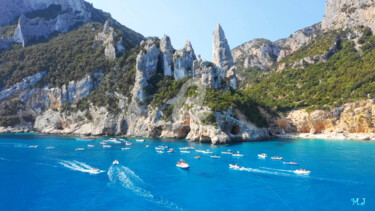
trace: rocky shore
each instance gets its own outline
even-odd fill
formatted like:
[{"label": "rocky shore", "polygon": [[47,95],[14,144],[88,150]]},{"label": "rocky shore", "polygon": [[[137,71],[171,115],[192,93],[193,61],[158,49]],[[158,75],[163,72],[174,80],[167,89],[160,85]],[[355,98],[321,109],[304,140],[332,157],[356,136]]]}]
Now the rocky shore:
[{"label": "rocky shore", "polygon": [[290,138],[309,139],[316,139],[335,140],[367,140],[365,141],[375,140],[375,133],[368,133],[370,134],[364,133],[331,133],[321,134],[301,133],[294,133],[296,134],[291,134],[279,135],[276,137],[285,138]]}]

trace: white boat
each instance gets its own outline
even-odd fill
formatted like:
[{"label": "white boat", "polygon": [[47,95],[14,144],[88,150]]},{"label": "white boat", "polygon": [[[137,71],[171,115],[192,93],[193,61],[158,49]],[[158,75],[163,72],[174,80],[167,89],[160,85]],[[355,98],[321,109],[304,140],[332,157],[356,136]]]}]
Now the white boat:
[{"label": "white boat", "polygon": [[102,145],[106,145],[107,143],[107,141],[103,141],[99,143]]},{"label": "white boat", "polygon": [[234,154],[232,152],[228,151],[223,151],[220,153],[225,154]]},{"label": "white boat", "polygon": [[217,159],[222,157],[217,155],[213,155],[209,157],[214,158],[216,158]]},{"label": "white boat", "polygon": [[121,148],[121,150],[129,150],[131,149],[127,147],[125,148]]},{"label": "white boat", "polygon": [[150,145],[146,145],[146,148],[150,147],[148,146]]},{"label": "white boat", "polygon": [[27,148],[38,148],[38,145],[31,145]]},{"label": "white boat", "polygon": [[283,160],[283,157],[278,156],[274,156],[272,157],[271,158],[271,159],[276,160]]},{"label": "white boat", "polygon": [[238,151],[236,153],[232,153],[232,156],[237,157],[243,157],[243,154],[239,154],[241,153]]},{"label": "white boat", "polygon": [[86,149],[82,148],[77,148],[74,150],[78,151],[82,151]]},{"label": "white boat", "polygon": [[188,169],[190,167],[188,163],[186,161],[180,160],[181,161],[177,162],[176,166],[181,168],[184,169]]},{"label": "white boat", "polygon": [[89,173],[95,174],[100,173],[100,170],[96,168],[91,168],[91,172]]},{"label": "white boat", "polygon": [[49,150],[51,149],[55,149],[55,147],[49,146],[45,148]]},{"label": "white boat", "polygon": [[125,141],[125,139],[118,139],[121,141]]},{"label": "white boat", "polygon": [[155,147],[155,150],[164,150],[164,148],[160,147]]},{"label": "white boat", "polygon": [[181,150],[180,153],[190,153],[190,151],[185,150]]},{"label": "white boat", "polygon": [[112,146],[110,145],[103,145],[103,148],[110,148]]},{"label": "white boat", "polygon": [[213,152],[209,150],[198,150],[196,151],[202,153],[206,154],[210,154]]},{"label": "white boat", "polygon": [[163,148],[165,149],[170,147],[166,145],[162,145],[158,147]]},{"label": "white boat", "polygon": [[238,170],[242,168],[244,167],[242,167],[237,164],[229,164],[229,168],[234,169],[238,169]]},{"label": "white boat", "polygon": [[121,144],[121,142],[116,139],[110,139],[105,142],[110,142],[116,144]]},{"label": "white boat", "polygon": [[131,146],[133,144],[129,142],[125,142],[127,143],[124,145],[129,146]]},{"label": "white boat", "polygon": [[156,151],[161,154],[166,153],[164,151],[160,150]]},{"label": "white boat", "polygon": [[200,156],[197,155],[193,158],[197,159],[200,159]]},{"label": "white boat", "polygon": [[119,161],[118,160],[114,160],[113,163],[113,165],[119,165]]},{"label": "white boat", "polygon": [[262,154],[258,154],[258,157],[263,159],[267,158],[267,154],[263,153]]},{"label": "white boat", "polygon": [[176,151],[172,148],[171,148],[166,152],[171,153],[175,152]]},{"label": "white boat", "polygon": [[294,173],[304,175],[308,175],[312,172],[304,169],[298,169],[300,170],[295,170]]},{"label": "white boat", "polygon": [[205,151],[203,150],[198,150],[200,149],[194,151],[201,153]]},{"label": "white boat", "polygon": [[144,142],[144,139],[136,139],[137,142]]},{"label": "white boat", "polygon": [[294,162],[283,162],[283,164],[288,165],[300,165],[298,163]]},{"label": "white boat", "polygon": [[91,147],[95,147],[95,145],[89,144],[86,146],[93,148]]}]

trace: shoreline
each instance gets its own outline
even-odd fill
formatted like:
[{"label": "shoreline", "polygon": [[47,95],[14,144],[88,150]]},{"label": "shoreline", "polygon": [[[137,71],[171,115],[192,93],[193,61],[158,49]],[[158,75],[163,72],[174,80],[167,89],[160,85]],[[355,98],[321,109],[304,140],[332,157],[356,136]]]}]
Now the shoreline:
[{"label": "shoreline", "polygon": [[302,133],[297,133],[293,134],[277,135],[277,137],[282,138],[293,138],[312,139],[316,139],[335,140],[350,140],[369,141],[374,141],[375,139],[375,133],[326,133],[320,134]]}]

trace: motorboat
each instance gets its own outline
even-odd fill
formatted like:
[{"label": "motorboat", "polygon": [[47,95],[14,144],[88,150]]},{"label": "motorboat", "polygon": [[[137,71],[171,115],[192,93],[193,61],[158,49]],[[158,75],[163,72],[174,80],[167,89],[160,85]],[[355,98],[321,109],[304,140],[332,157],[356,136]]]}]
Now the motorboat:
[{"label": "motorboat", "polygon": [[84,148],[77,148],[74,150],[78,151],[82,151],[86,149]]},{"label": "motorboat", "polygon": [[164,150],[164,148],[160,147],[155,147],[155,150]]},{"label": "motorboat", "polygon": [[146,145],[146,148],[150,147],[148,146],[150,145]]},{"label": "motorboat", "polygon": [[162,145],[158,147],[164,148],[168,148],[170,147],[166,145]]},{"label": "motorboat", "polygon": [[125,139],[118,139],[121,141],[125,141]]},{"label": "motorboat", "polygon": [[186,161],[182,160],[178,161],[180,162],[177,162],[176,166],[181,168],[184,169],[188,169],[190,166],[189,165]]},{"label": "motorboat", "polygon": [[283,164],[288,165],[300,165],[298,163],[294,162],[283,162]]},{"label": "motorboat", "polygon": [[133,144],[129,142],[126,142],[125,145],[127,146],[131,146]]},{"label": "motorboat", "polygon": [[121,150],[130,150],[130,148],[128,147],[124,147],[126,148],[121,148]]},{"label": "motorboat", "polygon": [[258,157],[263,159],[267,158],[267,154],[265,153],[261,153],[263,154],[258,154]]},{"label": "motorboat", "polygon": [[144,139],[136,139],[137,142],[144,142]]},{"label": "motorboat", "polygon": [[89,173],[95,173],[93,174],[100,173],[100,170],[96,168],[91,168],[91,172]]},{"label": "motorboat", "polygon": [[230,151],[223,151],[220,153],[225,154],[234,154]]},{"label": "motorboat", "polygon": [[193,158],[197,159],[200,159],[200,156],[197,155]]},{"label": "motorboat", "polygon": [[29,146],[27,147],[29,148],[38,148],[38,145],[31,145]]},{"label": "motorboat", "polygon": [[214,158],[218,159],[222,157],[217,155],[213,155],[209,157]]},{"label": "motorboat", "polygon": [[196,152],[203,153],[205,151],[203,150],[197,149],[199,150],[195,150]]},{"label": "motorboat", "polygon": [[113,165],[119,165],[119,161],[118,160],[114,160],[113,163]]},{"label": "motorboat", "polygon": [[242,167],[237,164],[229,164],[229,168],[234,169],[239,169],[244,168]]},{"label": "motorboat", "polygon": [[165,153],[164,151],[160,150],[157,151],[157,152],[162,154]]},{"label": "motorboat", "polygon": [[91,147],[95,147],[95,145],[89,144],[86,146],[93,148]]},{"label": "motorboat", "polygon": [[180,153],[190,153],[190,151],[185,150],[181,150]]},{"label": "motorboat", "polygon": [[45,148],[48,150],[53,149],[55,149],[55,147],[49,146]]},{"label": "motorboat", "polygon": [[209,154],[214,153],[212,151],[208,150],[205,151],[203,150],[202,149],[202,153],[207,154]]},{"label": "motorboat", "polygon": [[102,145],[106,145],[107,143],[107,141],[103,141],[99,143]]},{"label": "motorboat", "polygon": [[176,151],[172,148],[171,148],[166,152],[171,153],[175,152]]},{"label": "motorboat", "polygon": [[241,153],[238,151],[236,153],[232,153],[232,156],[237,157],[243,157],[243,154],[239,154]]},{"label": "motorboat", "polygon": [[178,149],[183,150],[188,150],[190,148],[188,147],[181,147]]},{"label": "motorboat", "polygon": [[283,160],[283,157],[278,156],[274,156],[272,157],[271,158],[271,159],[276,160]]},{"label": "motorboat", "polygon": [[114,138],[112,138],[110,139],[105,142],[110,142],[116,144],[121,144],[121,142]]},{"label": "motorboat", "polygon": [[104,146],[103,144],[103,148],[110,148],[112,146],[110,145],[105,144]]},{"label": "motorboat", "polygon": [[308,175],[312,172],[304,169],[298,169],[300,170],[295,170],[294,173],[302,175]]}]

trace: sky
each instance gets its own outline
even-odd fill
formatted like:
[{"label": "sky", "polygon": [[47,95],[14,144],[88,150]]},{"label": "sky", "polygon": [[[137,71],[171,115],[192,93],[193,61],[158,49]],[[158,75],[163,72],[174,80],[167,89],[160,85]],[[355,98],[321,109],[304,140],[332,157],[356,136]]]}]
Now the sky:
[{"label": "sky", "polygon": [[212,60],[212,39],[213,31],[218,23],[222,26],[229,44],[232,49],[242,44],[255,38],[264,38],[274,41],[288,37],[297,30],[310,26],[321,21],[324,16],[325,10],[326,0],[87,0],[88,2],[93,3],[94,7],[110,13],[118,21],[122,24],[140,33],[146,37],[151,36],[163,37],[165,35],[170,36],[174,48],[179,49],[183,48],[186,40],[190,40],[194,49],[196,54],[201,54],[202,59]]}]

